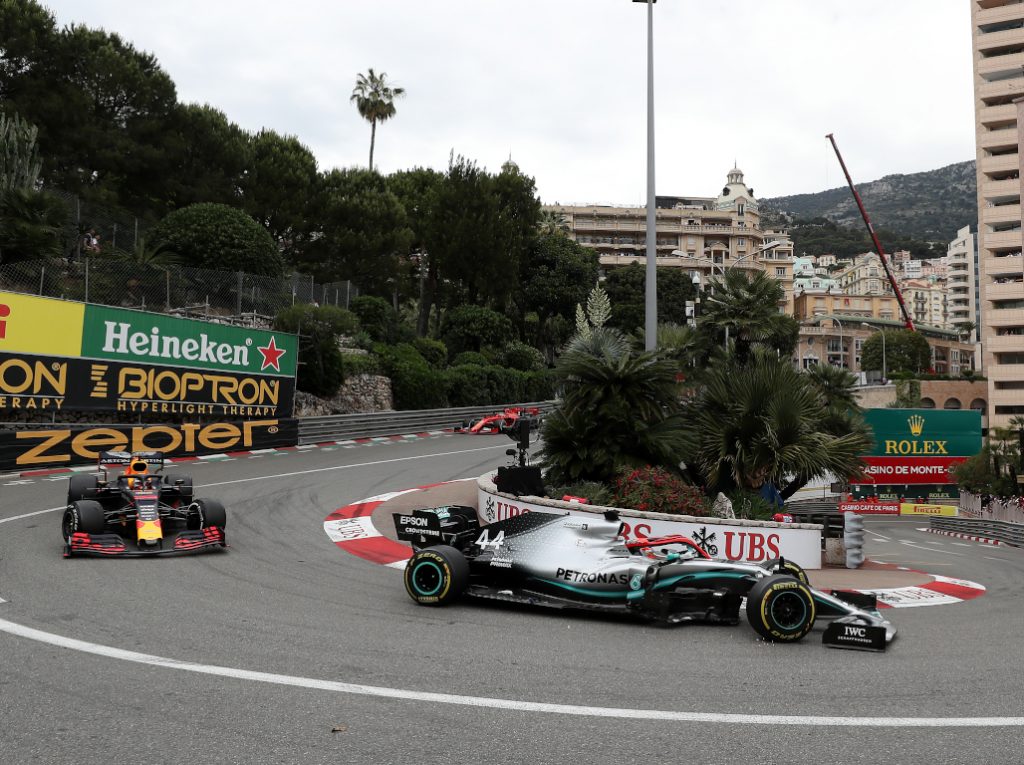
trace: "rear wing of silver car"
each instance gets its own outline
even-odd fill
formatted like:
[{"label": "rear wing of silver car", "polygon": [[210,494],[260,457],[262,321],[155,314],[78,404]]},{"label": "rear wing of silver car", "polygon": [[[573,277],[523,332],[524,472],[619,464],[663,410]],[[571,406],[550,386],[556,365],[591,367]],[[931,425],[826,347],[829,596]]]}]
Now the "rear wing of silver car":
[{"label": "rear wing of silver car", "polygon": [[446,544],[459,547],[465,542],[474,539],[480,527],[475,508],[467,506],[443,506],[431,508],[423,508],[401,513],[392,513],[398,540],[409,542],[416,549],[441,544]]}]

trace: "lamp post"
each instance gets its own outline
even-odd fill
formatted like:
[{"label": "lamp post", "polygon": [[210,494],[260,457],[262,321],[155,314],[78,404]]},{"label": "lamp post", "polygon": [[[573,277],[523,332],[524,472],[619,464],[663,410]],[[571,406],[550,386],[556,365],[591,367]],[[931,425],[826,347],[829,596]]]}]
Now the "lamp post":
[{"label": "lamp post", "polygon": [[656,276],[656,239],[655,170],[654,127],[653,5],[657,0],[633,0],[647,5],[647,193],[645,299],[645,350],[651,351],[656,348],[657,313]]},{"label": "lamp post", "polygon": [[878,329],[873,327],[865,322],[860,325],[868,329],[877,331],[881,333],[882,341],[883,362],[882,373],[882,377],[883,381],[887,379],[886,350],[884,329]]}]

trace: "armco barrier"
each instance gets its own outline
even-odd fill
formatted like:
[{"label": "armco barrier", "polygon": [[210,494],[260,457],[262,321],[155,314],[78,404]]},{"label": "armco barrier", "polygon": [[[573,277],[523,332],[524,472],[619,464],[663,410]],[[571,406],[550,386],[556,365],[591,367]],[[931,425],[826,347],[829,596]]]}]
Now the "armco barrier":
[{"label": "armco barrier", "polygon": [[455,427],[468,420],[497,413],[508,407],[539,408],[542,415],[552,409],[553,401],[471,407],[350,414],[304,418],[299,421],[299,444],[304,445],[352,438],[381,436],[420,432]]},{"label": "armco barrier", "polygon": [[933,516],[930,520],[930,528],[934,530],[987,538],[999,541],[1014,546],[1024,546],[1024,524],[993,520],[987,520],[968,518],[957,518]]},{"label": "armco barrier", "polygon": [[844,515],[838,511],[838,499],[821,499],[813,500],[790,501],[786,503],[784,512],[790,515],[796,520],[805,523],[820,524],[822,528],[822,550],[826,549],[826,539],[844,539]]},{"label": "armco barrier", "polygon": [[497,491],[493,481],[495,472],[478,477],[478,515],[489,523],[531,511],[568,513],[585,518],[612,509],[617,510],[624,525],[623,536],[628,539],[676,534],[688,536],[715,558],[758,563],[780,556],[797,563],[805,569],[821,569],[821,525],[804,523],[784,523],[711,517],[697,517],[645,512],[622,508],[608,508],[533,496],[518,496]]}]

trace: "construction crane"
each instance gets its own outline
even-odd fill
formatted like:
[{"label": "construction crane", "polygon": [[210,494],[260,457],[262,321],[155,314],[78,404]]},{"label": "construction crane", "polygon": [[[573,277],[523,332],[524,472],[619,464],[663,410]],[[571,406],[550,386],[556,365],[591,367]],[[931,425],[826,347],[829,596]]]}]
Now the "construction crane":
[{"label": "construction crane", "polygon": [[879,256],[885,273],[897,299],[904,321],[905,327],[911,331],[916,331],[913,320],[906,306],[900,289],[889,265],[887,256],[874,230],[870,219],[839,150],[833,135],[831,133],[826,136],[830,141],[838,159],[865,224]]}]

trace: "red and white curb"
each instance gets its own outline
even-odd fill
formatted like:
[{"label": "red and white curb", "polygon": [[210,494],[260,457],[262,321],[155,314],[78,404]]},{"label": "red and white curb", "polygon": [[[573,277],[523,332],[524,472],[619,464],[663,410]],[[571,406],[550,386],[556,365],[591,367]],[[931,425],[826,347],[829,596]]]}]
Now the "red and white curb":
[{"label": "red and white curb", "polygon": [[935,534],[963,539],[989,545],[1003,545],[1004,543],[999,540],[957,532],[927,528],[920,529]]},{"label": "red and white curb", "polygon": [[[383,503],[396,497],[431,488],[440,483],[416,488],[382,494],[342,507],[328,515],[324,521],[324,532],[339,548],[364,560],[402,570],[413,552],[410,547],[383,536],[372,522],[372,512]],[[860,589],[855,592],[875,595],[879,608],[905,608],[954,604],[981,596],[987,591],[984,586],[974,582],[921,572],[914,569],[897,566],[899,570],[924,574],[933,577],[934,581],[923,585],[896,588]]]}]

